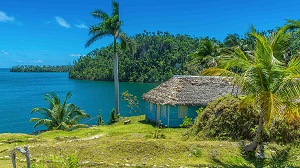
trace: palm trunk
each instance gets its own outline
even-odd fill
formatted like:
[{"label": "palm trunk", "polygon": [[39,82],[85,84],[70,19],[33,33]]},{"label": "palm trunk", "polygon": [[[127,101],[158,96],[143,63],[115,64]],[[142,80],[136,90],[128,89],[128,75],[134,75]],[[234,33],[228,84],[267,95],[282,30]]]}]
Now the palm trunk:
[{"label": "palm trunk", "polygon": [[113,61],[114,65],[114,81],[115,91],[115,95],[116,111],[116,115],[120,114],[119,111],[119,85],[118,70],[118,57],[116,47],[117,47],[116,44],[117,46],[116,42],[116,38],[114,35],[114,57]]},{"label": "palm trunk", "polygon": [[244,145],[244,150],[247,151],[255,151],[258,146],[261,142],[261,136],[263,128],[264,122],[264,114],[261,110],[260,115],[258,127],[256,131],[256,134],[254,140],[249,144],[245,146]]}]

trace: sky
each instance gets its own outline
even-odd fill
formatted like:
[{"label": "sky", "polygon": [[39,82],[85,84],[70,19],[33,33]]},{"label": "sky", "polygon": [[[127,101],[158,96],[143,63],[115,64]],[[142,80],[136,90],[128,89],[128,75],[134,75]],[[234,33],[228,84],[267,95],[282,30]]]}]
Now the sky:
[{"label": "sky", "polygon": [[[112,43],[112,38],[105,38],[98,41],[86,49],[85,44],[90,37],[88,34],[90,26],[97,24],[100,20],[93,18],[90,13],[96,9],[100,9],[111,15],[111,0],[0,0],[0,68],[9,68],[16,65],[64,65],[71,64],[80,57],[97,48],[104,47]],[[286,23],[285,19],[299,20],[299,14],[300,0],[187,0],[119,0],[120,6],[120,18],[123,22],[122,30],[130,36],[141,33],[145,30],[150,32],[167,31],[172,34],[186,34],[197,37],[214,37],[219,40],[223,41],[225,37],[229,34],[237,33],[241,36],[250,29],[251,24],[258,30],[267,30],[282,26]]]}]

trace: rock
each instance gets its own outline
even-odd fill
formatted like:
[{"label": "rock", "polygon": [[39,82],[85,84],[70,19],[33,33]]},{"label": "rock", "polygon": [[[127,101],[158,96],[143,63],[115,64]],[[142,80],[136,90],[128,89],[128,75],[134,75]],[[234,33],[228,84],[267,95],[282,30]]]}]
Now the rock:
[{"label": "rock", "polygon": [[10,156],[4,156],[5,159],[10,159]]},{"label": "rock", "polygon": [[147,163],[148,162],[143,162],[143,165],[146,165]]},{"label": "rock", "polygon": [[133,164],[130,166],[135,167],[136,167],[136,164]]},{"label": "rock", "polygon": [[90,161],[86,161],[82,162],[82,164],[88,164],[89,162]]},{"label": "rock", "polygon": [[164,166],[169,167],[171,166],[167,164]]},{"label": "rock", "polygon": [[124,164],[126,167],[130,167],[130,164],[126,164],[128,163]]},{"label": "rock", "polygon": [[100,164],[104,164],[104,162],[100,162]]}]

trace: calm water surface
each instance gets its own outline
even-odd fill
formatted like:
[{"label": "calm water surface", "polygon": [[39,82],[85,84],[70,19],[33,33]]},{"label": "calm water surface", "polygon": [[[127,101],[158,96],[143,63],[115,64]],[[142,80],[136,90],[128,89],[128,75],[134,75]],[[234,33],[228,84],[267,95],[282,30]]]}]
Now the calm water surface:
[{"label": "calm water surface", "polygon": [[[48,107],[48,103],[44,101],[44,94],[51,92],[55,92],[62,100],[67,92],[71,91],[73,95],[69,101],[79,106],[80,107],[93,117],[97,117],[99,109],[102,109],[102,115],[105,121],[108,123],[110,111],[115,107],[114,94],[114,82],[73,80],[68,79],[68,73],[13,73],[9,72],[9,69],[0,69],[0,111],[1,115],[0,120],[0,133],[8,132],[15,133],[30,133],[37,130],[44,129],[46,128],[42,127],[33,128],[34,123],[29,122],[30,118],[35,117],[41,117],[37,114],[30,114],[31,110],[36,107]],[[139,98],[142,113],[144,113],[144,103],[141,99],[142,94],[157,86],[157,84],[150,84],[136,83],[120,82],[120,93],[121,93],[127,90],[131,93]],[[129,110],[126,106],[126,103],[120,100],[121,115],[124,116],[136,115],[140,113],[137,113],[128,114]],[[88,124],[96,124],[97,119],[89,121],[82,121]]]}]

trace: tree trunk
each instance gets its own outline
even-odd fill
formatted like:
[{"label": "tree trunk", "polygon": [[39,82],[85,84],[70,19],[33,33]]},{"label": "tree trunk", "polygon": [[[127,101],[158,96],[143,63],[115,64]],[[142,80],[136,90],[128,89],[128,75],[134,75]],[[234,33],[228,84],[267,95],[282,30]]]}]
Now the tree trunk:
[{"label": "tree trunk", "polygon": [[113,61],[114,65],[114,81],[115,91],[115,95],[116,111],[116,115],[120,114],[119,111],[119,85],[118,70],[118,58],[116,46],[117,45],[116,40],[116,36],[114,36],[114,57]]},{"label": "tree trunk", "polygon": [[257,147],[261,142],[261,136],[263,128],[264,122],[264,114],[262,110],[260,113],[260,115],[258,127],[256,131],[256,134],[254,140],[249,144],[245,146],[244,145],[244,150],[247,151],[255,151]]}]

